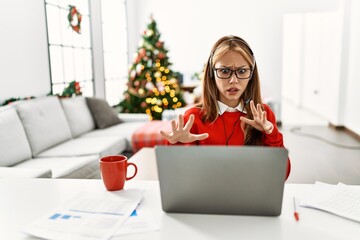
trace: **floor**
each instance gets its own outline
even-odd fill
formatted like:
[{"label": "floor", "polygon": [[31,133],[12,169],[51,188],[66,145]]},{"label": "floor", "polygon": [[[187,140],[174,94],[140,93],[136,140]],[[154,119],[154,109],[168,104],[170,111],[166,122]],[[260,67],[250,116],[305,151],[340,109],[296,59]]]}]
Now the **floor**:
[{"label": "floor", "polygon": [[339,182],[347,184],[353,184],[360,185],[360,142],[343,131],[338,130],[328,127],[328,122],[319,116],[304,109],[301,109],[288,102],[282,101],[282,116],[281,120],[282,124],[281,131],[284,137],[284,144],[289,151],[289,155],[292,165],[292,171],[287,181],[293,183],[312,183],[319,181],[335,184]]}]

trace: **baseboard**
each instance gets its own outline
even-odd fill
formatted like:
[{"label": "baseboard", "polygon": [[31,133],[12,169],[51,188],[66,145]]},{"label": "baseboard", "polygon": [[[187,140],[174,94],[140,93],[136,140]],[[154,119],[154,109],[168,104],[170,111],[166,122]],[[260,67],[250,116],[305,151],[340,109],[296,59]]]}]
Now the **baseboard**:
[{"label": "baseboard", "polygon": [[333,123],[329,123],[329,127],[334,129],[338,131],[343,131],[352,137],[359,141],[360,141],[360,135],[347,128],[346,127],[341,125],[342,126],[331,124]]}]

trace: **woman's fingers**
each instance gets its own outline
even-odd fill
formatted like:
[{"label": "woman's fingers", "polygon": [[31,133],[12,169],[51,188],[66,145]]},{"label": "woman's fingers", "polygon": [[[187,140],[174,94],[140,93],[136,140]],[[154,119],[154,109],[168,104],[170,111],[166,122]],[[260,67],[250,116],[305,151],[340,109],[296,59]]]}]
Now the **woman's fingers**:
[{"label": "woman's fingers", "polygon": [[274,128],[273,124],[267,120],[267,112],[262,110],[261,105],[262,104],[257,104],[256,108],[255,105],[252,100],[250,103],[251,110],[253,114],[254,120],[249,119],[245,117],[240,117],[240,120],[246,124],[248,124],[260,131],[264,131],[268,134],[272,133],[272,132]]},{"label": "woman's fingers", "polygon": [[207,133],[203,133],[205,134],[192,134],[193,138],[194,141],[199,140],[203,140],[209,137],[209,134]]},{"label": "woman's fingers", "polygon": [[267,122],[266,112],[264,110],[262,113],[262,123],[264,126]]},{"label": "woman's fingers", "polygon": [[188,121],[184,127],[184,119],[182,115],[179,115],[178,123],[177,125],[175,120],[171,121],[172,128],[172,132],[168,133],[161,130],[160,133],[163,137],[167,139],[171,144],[178,142],[186,143],[191,142],[198,140],[203,140],[207,138],[209,136],[208,133],[200,134],[192,134],[191,135],[190,130],[194,122],[194,116],[195,115],[191,114]]},{"label": "woman's fingers", "polygon": [[254,118],[257,117],[257,111],[255,107],[254,101],[252,99],[250,102],[250,106],[252,114],[253,114]]},{"label": "woman's fingers", "polygon": [[263,112],[261,106],[261,105],[259,102],[257,105],[257,111],[259,115],[260,117],[262,113]]},{"label": "woman's fingers", "polygon": [[184,119],[182,114],[180,114],[178,118],[178,129],[180,130],[184,128]]},{"label": "woman's fingers", "polygon": [[175,132],[177,131],[176,121],[175,120],[171,120],[172,131]]},{"label": "woman's fingers", "polygon": [[160,133],[164,138],[169,139],[170,138],[170,134],[167,133],[162,130],[161,129]]},{"label": "woman's fingers", "polygon": [[167,133],[162,130],[161,129],[160,133],[162,136],[163,137],[168,140],[171,144],[173,144],[177,142],[178,141],[173,139],[175,138],[173,134],[174,133]]},{"label": "woman's fingers", "polygon": [[241,121],[254,127],[255,127],[256,123],[254,120],[251,120],[245,117],[241,116],[240,119]]},{"label": "woman's fingers", "polygon": [[191,114],[187,123],[185,124],[184,131],[186,131],[190,132],[190,130],[194,122],[194,116],[195,115]]}]

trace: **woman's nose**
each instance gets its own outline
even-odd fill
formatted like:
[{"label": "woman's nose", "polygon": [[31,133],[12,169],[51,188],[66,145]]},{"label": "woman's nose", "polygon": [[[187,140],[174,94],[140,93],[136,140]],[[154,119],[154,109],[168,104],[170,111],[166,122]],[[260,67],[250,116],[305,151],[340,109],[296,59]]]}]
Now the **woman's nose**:
[{"label": "woman's nose", "polygon": [[239,80],[238,79],[235,74],[234,72],[233,72],[229,80],[230,83],[235,83]]}]

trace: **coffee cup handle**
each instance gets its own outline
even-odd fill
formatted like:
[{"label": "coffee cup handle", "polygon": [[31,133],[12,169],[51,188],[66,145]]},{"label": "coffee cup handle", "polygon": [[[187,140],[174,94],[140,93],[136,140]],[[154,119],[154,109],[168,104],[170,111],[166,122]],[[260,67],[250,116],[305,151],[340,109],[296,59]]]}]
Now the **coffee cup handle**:
[{"label": "coffee cup handle", "polygon": [[135,171],[133,175],[134,176],[128,177],[126,177],[126,180],[130,180],[136,176],[137,172],[137,166],[133,163],[127,163],[127,167],[131,165],[134,167]]}]

